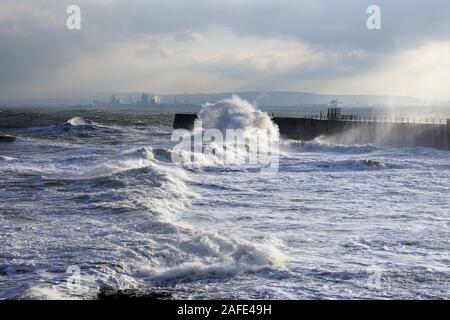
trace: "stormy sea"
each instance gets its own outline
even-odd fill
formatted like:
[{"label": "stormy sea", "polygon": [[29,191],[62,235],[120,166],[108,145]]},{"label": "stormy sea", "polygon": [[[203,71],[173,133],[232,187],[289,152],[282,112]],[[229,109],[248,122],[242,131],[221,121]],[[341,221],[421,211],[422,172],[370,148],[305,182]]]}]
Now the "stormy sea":
[{"label": "stormy sea", "polygon": [[[223,163],[214,155],[205,155],[195,166],[174,163],[170,155],[176,143],[172,139],[174,112],[159,110],[102,110],[67,108],[11,109],[0,112],[0,134],[15,137],[0,142],[0,299],[95,299],[117,294],[172,299],[391,299],[449,299],[450,267],[450,151],[417,147],[395,147],[379,144],[337,144],[323,137],[311,141],[295,141],[279,137],[279,162],[276,174],[263,175],[254,167],[241,162]],[[276,133],[277,129],[266,113],[247,106],[240,108],[243,101],[235,99],[202,112],[205,120],[247,130],[254,126],[264,126]],[[255,113],[261,121],[254,121]]]}]

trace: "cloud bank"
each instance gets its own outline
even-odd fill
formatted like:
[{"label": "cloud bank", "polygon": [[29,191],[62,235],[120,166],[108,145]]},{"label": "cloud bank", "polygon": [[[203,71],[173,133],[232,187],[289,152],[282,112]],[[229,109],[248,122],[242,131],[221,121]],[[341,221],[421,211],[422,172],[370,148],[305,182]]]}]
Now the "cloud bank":
[{"label": "cloud bank", "polygon": [[[319,0],[313,1],[285,0],[176,1],[144,0],[124,1],[112,0],[84,1],[3,0],[0,5],[0,95],[4,97],[21,97],[43,92],[60,93],[74,91],[148,91],[160,93],[259,90],[295,90],[333,93],[409,95],[424,98],[450,99],[450,94],[445,86],[450,77],[446,72],[450,67],[450,4],[448,0],[415,1],[399,0],[395,1],[381,0],[376,3],[382,10],[382,30],[372,32],[366,28],[366,9],[373,1],[356,0],[332,1]],[[82,12],[82,31],[70,31],[65,28],[66,8],[71,4],[80,5]]]}]

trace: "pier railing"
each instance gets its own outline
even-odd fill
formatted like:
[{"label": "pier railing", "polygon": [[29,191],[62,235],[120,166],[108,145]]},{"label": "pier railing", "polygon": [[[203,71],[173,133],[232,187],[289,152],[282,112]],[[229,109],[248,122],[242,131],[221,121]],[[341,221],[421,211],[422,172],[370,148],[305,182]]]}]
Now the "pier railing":
[{"label": "pier railing", "polygon": [[[414,146],[429,147],[450,150],[450,119],[434,118],[423,118],[391,116],[354,115],[350,116],[341,114],[337,116],[330,117],[327,115],[302,115],[298,113],[289,115],[269,113],[273,120],[278,126],[280,130],[280,134],[290,139],[309,141],[314,139],[319,136],[330,135],[336,135],[350,129],[362,128],[360,139],[366,139],[364,143],[375,143]],[[175,114],[173,126],[176,129],[182,128],[189,130],[193,129],[197,114]],[[390,134],[386,135],[387,130]]]},{"label": "pier railing", "polygon": [[430,124],[443,125],[447,124],[447,119],[441,118],[425,118],[407,117],[403,117],[395,116],[397,117],[387,116],[372,116],[350,115],[341,115],[337,117],[329,117],[326,115],[316,115],[306,114],[300,115],[298,114],[294,115],[280,114],[270,113],[271,118],[293,118],[291,117],[300,118],[328,121],[340,121],[351,122],[382,123],[412,124]]}]

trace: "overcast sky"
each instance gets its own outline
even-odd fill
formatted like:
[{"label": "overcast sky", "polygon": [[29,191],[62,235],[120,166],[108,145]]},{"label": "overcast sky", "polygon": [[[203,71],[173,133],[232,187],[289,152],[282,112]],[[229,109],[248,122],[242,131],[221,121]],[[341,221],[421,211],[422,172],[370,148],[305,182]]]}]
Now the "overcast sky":
[{"label": "overcast sky", "polygon": [[[336,94],[374,94],[407,95],[423,98],[450,99],[450,1],[446,0],[343,0],[339,1],[329,0],[229,0],[225,1],[181,0],[98,0],[72,1],[58,0],[0,0],[0,98],[29,97],[42,92],[50,92],[60,97],[68,92],[123,91],[146,91],[156,93],[188,93],[257,90],[305,91]],[[68,30],[66,26],[66,9],[71,3],[81,7],[82,30]],[[366,8],[374,3],[381,7],[381,30],[368,30]]]}]

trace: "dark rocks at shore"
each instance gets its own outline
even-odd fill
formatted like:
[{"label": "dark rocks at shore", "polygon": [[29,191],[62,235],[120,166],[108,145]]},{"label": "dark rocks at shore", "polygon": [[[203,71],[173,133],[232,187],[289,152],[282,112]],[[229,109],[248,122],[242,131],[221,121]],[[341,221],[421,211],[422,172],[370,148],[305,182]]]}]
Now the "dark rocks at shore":
[{"label": "dark rocks at shore", "polygon": [[384,163],[380,161],[367,159],[365,160],[363,160],[363,164],[369,167],[376,167],[381,168],[379,167],[384,167]]},{"label": "dark rocks at shore", "polygon": [[14,137],[9,135],[0,135],[0,143],[9,143],[14,142],[18,139]]},{"label": "dark rocks at shore", "polygon": [[169,291],[147,289],[149,290],[139,289],[119,289],[107,286],[100,289],[97,298],[100,300],[167,300],[174,299],[173,293]]}]

